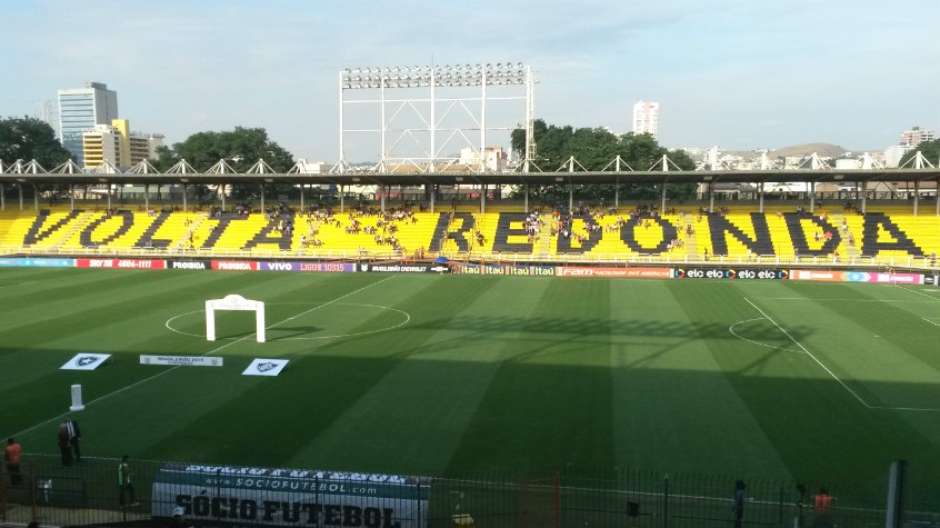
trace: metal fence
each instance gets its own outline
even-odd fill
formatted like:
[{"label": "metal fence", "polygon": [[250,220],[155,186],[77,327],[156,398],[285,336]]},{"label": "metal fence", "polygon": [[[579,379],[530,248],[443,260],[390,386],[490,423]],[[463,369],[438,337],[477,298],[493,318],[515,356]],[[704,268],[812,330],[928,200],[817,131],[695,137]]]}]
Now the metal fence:
[{"label": "metal fence", "polygon": [[[0,523],[23,525],[33,521],[52,526],[132,525],[147,526],[173,525],[176,512],[187,525],[375,526],[390,527],[605,527],[610,526],[664,528],[705,527],[808,527],[817,526],[875,528],[885,526],[885,481],[846,486],[827,484],[833,505],[823,512],[814,504],[819,484],[804,486],[774,480],[617,470],[597,472],[568,470],[535,478],[490,474],[464,477],[412,477],[375,480],[364,474],[311,473],[300,479],[297,473],[272,471],[262,477],[258,470],[200,466],[201,476],[167,470],[188,466],[140,460],[130,460],[131,486],[119,485],[117,459],[88,459],[66,467],[55,457],[29,456],[22,463],[18,477],[5,470],[0,487]],[[923,501],[909,500],[904,525],[913,528],[940,527],[940,514],[915,509],[926,505]]]}]

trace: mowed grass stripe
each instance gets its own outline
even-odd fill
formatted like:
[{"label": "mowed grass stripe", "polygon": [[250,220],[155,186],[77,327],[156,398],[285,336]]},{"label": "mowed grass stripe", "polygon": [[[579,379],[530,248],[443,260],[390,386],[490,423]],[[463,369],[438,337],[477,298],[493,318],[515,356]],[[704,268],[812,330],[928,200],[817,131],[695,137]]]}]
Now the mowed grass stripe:
[{"label": "mowed grass stripe", "polygon": [[[17,316],[19,324],[0,332],[3,344],[0,350],[0,357],[31,347],[62,350],[62,358],[77,351],[122,354],[139,350],[136,345],[151,336],[166,333],[160,313],[191,295],[203,297],[211,290],[210,284],[221,282],[233,285],[239,281],[234,277],[208,276],[204,277],[180,276],[175,280],[168,275],[158,279],[151,275],[136,275],[137,284],[124,286],[119,293],[107,295],[96,292],[91,295],[88,302],[63,303],[63,314],[52,312],[40,321],[31,322],[24,316]],[[132,319],[148,315],[152,320],[139,319],[134,325]],[[265,277],[260,281],[271,281],[276,279]]]},{"label": "mowed grass stripe", "polygon": [[[144,452],[147,457],[173,457],[188,451],[187,445],[200,445],[214,453],[213,461],[284,465],[296,462],[297,453],[303,450],[391,371],[406,359],[411,347],[420,346],[422,339],[405,338],[408,346],[396,346],[401,336],[413,333],[409,326],[392,332],[342,339],[317,345],[283,344],[295,351],[290,369],[276,379],[240,379],[232,383],[240,389],[221,404],[205,410],[200,419],[178,429]],[[446,291],[460,299],[472,299],[485,291],[470,285],[441,289],[436,282],[447,279],[431,277],[409,284],[403,276],[355,297],[362,302],[387,303],[390,295],[407,301],[393,305],[409,311],[427,310]],[[345,447],[349,453],[365,457],[365,452],[355,450],[355,445],[382,442],[380,438],[345,438],[339,448]],[[324,464],[332,468],[343,462],[314,453],[303,461],[307,465]],[[458,314],[460,307],[456,304],[443,307],[438,304],[436,312],[441,315]],[[369,329],[369,321],[365,320],[357,329]],[[269,446],[263,453],[254,448],[258,445]],[[277,435],[277,443],[269,442],[269,435]],[[412,313],[413,318],[419,318],[421,313]],[[386,451],[384,455],[394,456],[394,452]],[[395,405],[387,400],[384,405]]]},{"label": "mowed grass stripe", "polygon": [[772,306],[785,320],[797,322],[809,320],[824,311],[826,324],[807,342],[815,354],[864,397],[873,406],[940,408],[940,358],[932,349],[937,348],[940,336],[925,324],[920,315],[900,303],[869,303],[881,299],[894,300],[909,294],[893,287],[861,285],[841,285],[831,288],[832,294],[844,299],[857,299],[862,302],[830,302],[816,296],[806,303],[785,302],[777,303]]},{"label": "mowed grass stripe", "polygon": [[[500,470],[510,467],[536,475],[545,475],[565,465],[610,467],[613,462],[610,360],[610,352],[606,335],[597,335],[598,331],[609,327],[609,280],[588,280],[584,281],[552,281],[540,302],[528,317],[523,313],[511,313],[503,327],[506,332],[520,326],[526,331],[513,339],[511,357],[502,363],[448,467],[448,473],[457,474],[477,470]],[[580,341],[585,338],[600,339],[599,346],[585,347]],[[513,281],[506,287],[525,288],[526,281]]]},{"label": "mowed grass stripe", "polygon": [[[737,346],[736,339],[727,331],[728,321],[740,317],[733,309],[727,313],[722,298],[714,295],[715,285],[697,286],[690,283],[690,296],[677,299],[669,281],[616,281],[611,284],[611,318],[619,327],[635,329],[616,333],[613,337],[614,443],[617,465],[625,468],[667,470],[662,461],[650,457],[650,453],[670,452],[669,468],[700,468],[703,462],[732,471],[742,470],[745,462],[751,466],[758,465],[757,472],[788,477],[787,467],[776,455],[772,444],[723,372],[708,346],[708,340],[723,348]],[[694,316],[703,309],[720,312],[706,319]],[[680,307],[683,302],[693,304],[688,314]],[[762,351],[756,350],[753,357],[758,357]]]},{"label": "mowed grass stripe", "polygon": [[[91,400],[136,383],[168,367],[140,367],[137,353],[176,354],[201,354],[219,347],[220,343],[213,343],[176,336],[179,346],[171,349],[147,347],[146,340],[136,342],[134,350],[122,355],[118,354],[97,370],[89,372],[65,371],[44,369],[45,375],[27,384],[14,387],[4,387],[0,394],[0,421],[10,432],[27,428],[38,422],[61,413],[66,409],[68,385],[78,382],[84,384],[86,400]],[[188,295],[215,295],[229,289],[223,285],[212,284],[220,280],[240,282],[239,289],[249,295],[254,292],[283,290],[285,294],[297,292],[304,280],[298,277],[292,281],[278,274],[208,274],[180,275],[180,279],[191,288]],[[322,291],[345,293],[356,289],[377,279],[355,277],[348,280],[334,280]],[[162,336],[170,333],[160,324],[154,326],[153,335]],[[116,425],[120,425],[125,418],[134,415],[128,412],[127,416],[108,416]],[[188,284],[193,277],[203,281],[202,288]],[[69,357],[74,351],[57,352]],[[121,344],[112,342],[107,346],[116,348]],[[41,435],[45,429],[39,428],[34,434]],[[89,407],[85,414],[90,415],[94,407]],[[185,302],[177,295],[176,302]],[[121,399],[133,398],[130,393]],[[175,302],[167,298],[163,300],[167,303]],[[50,438],[55,435],[47,431]],[[316,279],[309,284],[317,284]],[[128,315],[134,311],[124,311]],[[27,363],[23,368],[30,368]]]},{"label": "mowed grass stripe", "polygon": [[[440,313],[428,313],[405,333],[421,340],[406,339],[393,345],[402,360],[291,460],[291,465],[300,465],[314,461],[319,465],[332,463],[340,468],[375,471],[398,471],[403,465],[415,473],[435,475],[443,473],[503,360],[517,353],[519,330],[511,328],[499,333],[485,332],[466,327],[462,322],[479,318],[528,316],[532,309],[540,305],[549,283],[543,281],[530,281],[523,284],[510,284],[505,279],[485,277],[460,277],[458,281],[469,284],[480,295],[460,300],[460,311],[444,320]],[[423,296],[410,298],[404,305],[410,310],[439,303]]]},{"label": "mowed grass stripe", "polygon": [[[920,452],[931,443],[895,413],[866,408],[804,353],[791,351],[779,354],[775,369],[766,371],[758,376],[736,371],[726,356],[721,360],[725,374],[731,380],[742,400],[748,405],[794,477],[801,482],[824,475],[836,482],[854,482],[857,492],[867,491],[876,495],[883,483],[884,469],[899,452]],[[855,329],[839,326],[838,320],[827,307],[816,305],[812,302],[801,303],[804,317],[798,320],[788,319],[780,310],[781,305],[766,301],[754,300],[765,312],[820,358],[824,358],[824,352],[813,346],[820,334],[831,331],[843,336]],[[748,296],[753,286],[742,282],[734,285],[742,297]],[[787,284],[780,284],[781,291],[788,291]],[[820,449],[820,445],[830,445],[833,449]],[[864,463],[859,458],[872,457]]]}]

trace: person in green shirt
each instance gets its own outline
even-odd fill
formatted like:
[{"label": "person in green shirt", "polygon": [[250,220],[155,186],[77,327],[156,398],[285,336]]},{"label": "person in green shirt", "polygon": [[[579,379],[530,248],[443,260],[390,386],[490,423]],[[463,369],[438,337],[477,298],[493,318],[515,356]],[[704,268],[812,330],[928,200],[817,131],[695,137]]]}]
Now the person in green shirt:
[{"label": "person in green shirt", "polygon": [[128,456],[124,455],[118,467],[118,479],[119,497],[121,506],[128,505],[127,499],[130,499],[130,506],[138,506],[135,496],[135,492],[130,467],[128,460]]}]

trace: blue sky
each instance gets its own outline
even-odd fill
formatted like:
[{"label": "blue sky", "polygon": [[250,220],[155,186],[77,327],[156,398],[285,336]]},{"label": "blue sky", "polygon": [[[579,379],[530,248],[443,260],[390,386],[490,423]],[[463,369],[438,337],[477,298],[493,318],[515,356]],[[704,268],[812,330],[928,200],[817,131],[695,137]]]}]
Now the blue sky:
[{"label": "blue sky", "polygon": [[[339,2],[283,1],[35,2],[0,0],[5,49],[0,55],[0,115],[35,113],[41,100],[55,98],[56,88],[74,87],[89,79],[105,82],[118,91],[120,112],[136,130],[165,133],[172,142],[203,129],[229,129],[237,125],[266,127],[274,139],[300,157],[336,159],[336,72],[345,66],[514,61],[531,63],[537,73],[536,114],[550,122],[628,130],[632,102],[642,98],[662,102],[661,141],[667,145],[761,148],[825,140],[851,149],[881,149],[895,142],[900,131],[914,124],[940,129],[940,40],[935,29],[940,19],[940,1],[912,0],[902,5],[870,0],[703,0],[535,2],[498,1],[374,2],[351,0]],[[371,147],[352,145],[351,158],[374,159]]]}]

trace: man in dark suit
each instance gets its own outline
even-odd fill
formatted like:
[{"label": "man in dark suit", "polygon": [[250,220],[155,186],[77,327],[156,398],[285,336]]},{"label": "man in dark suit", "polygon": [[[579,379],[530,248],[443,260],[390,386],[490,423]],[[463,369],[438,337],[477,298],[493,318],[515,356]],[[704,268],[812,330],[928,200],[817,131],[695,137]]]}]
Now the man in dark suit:
[{"label": "man in dark suit", "polygon": [[75,461],[80,462],[81,460],[80,445],[81,433],[78,422],[70,416],[67,416],[65,424],[69,435],[69,443],[74,454]]}]

